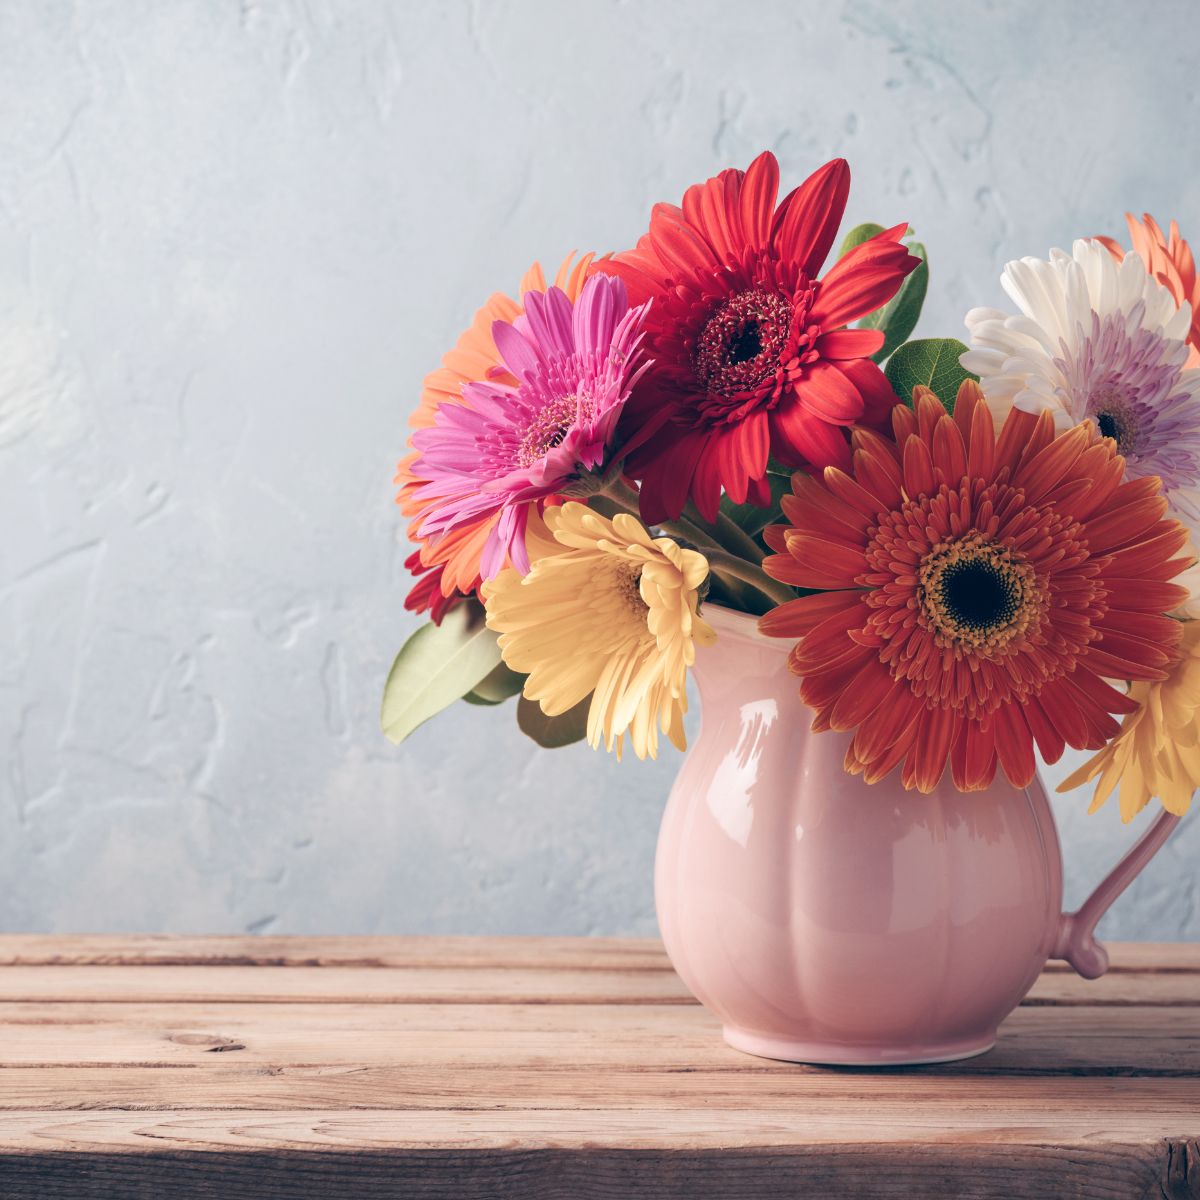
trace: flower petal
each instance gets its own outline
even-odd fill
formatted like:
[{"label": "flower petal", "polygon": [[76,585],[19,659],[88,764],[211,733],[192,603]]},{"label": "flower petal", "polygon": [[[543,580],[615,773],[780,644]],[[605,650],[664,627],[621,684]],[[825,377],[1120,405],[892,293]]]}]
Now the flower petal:
[{"label": "flower petal", "polygon": [[802,403],[820,419],[833,424],[850,424],[862,415],[863,407],[862,398],[858,391],[842,373],[830,364],[818,363],[795,388]]},{"label": "flower petal", "polygon": [[817,340],[814,347],[823,359],[831,360],[868,358],[884,345],[885,335],[882,330],[845,328],[822,334]]},{"label": "flower petal", "polygon": [[847,203],[850,181],[849,165],[841,158],[827,162],[784,199],[776,213],[771,238],[772,247],[783,263],[799,267],[810,278],[815,277],[833,245]]},{"label": "flower petal", "polygon": [[894,296],[904,278],[923,261],[910,254],[899,240],[907,230],[907,222],[879,234],[849,251],[831,267],[820,283],[812,310],[812,320],[826,328],[836,328],[879,308]]},{"label": "flower petal", "polygon": [[777,160],[771,152],[765,151],[750,164],[741,185],[741,202],[740,207],[743,233],[747,246],[758,251],[768,246],[779,183],[779,172]]},{"label": "flower petal", "polygon": [[771,449],[775,456],[787,466],[796,467],[808,464],[818,467],[833,465],[849,466],[851,460],[849,444],[843,429],[825,422],[793,395],[785,399],[770,413]]}]

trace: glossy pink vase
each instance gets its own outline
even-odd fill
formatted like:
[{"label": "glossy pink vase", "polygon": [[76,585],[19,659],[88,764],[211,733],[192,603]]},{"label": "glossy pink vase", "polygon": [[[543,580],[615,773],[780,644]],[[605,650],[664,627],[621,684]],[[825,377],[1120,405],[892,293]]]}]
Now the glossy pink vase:
[{"label": "glossy pink vase", "polygon": [[959,794],[948,781],[928,796],[902,789],[897,774],[871,787],[842,769],[848,735],[810,732],[811,717],[785,664],[789,644],[760,636],[753,618],[710,607],[704,612],[719,634],[716,645],[700,650],[695,672],[701,696],[702,726],[672,790],[662,825],[655,864],[658,921],[671,961],[693,994],[722,1021],[729,1045],[764,1057],[829,1064],[892,1064],[943,1061],[979,1054],[993,1046],[999,1024],[1021,1000],[1050,956],[1064,958],[1089,979],[1104,973],[1108,957],[1092,935],[1097,920],[1172,831],[1178,819],[1162,815],[1077,914],[1061,914],[1062,864],[1054,820],[1039,781],[1021,791],[999,781],[984,793]]}]

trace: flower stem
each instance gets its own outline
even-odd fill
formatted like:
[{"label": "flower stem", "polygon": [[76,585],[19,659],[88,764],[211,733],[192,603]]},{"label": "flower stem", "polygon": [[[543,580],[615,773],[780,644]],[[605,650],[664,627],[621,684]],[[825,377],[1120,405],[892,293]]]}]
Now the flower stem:
[{"label": "flower stem", "polygon": [[[689,503],[690,513],[675,520],[663,522],[661,528],[682,537],[696,546],[706,557],[712,570],[722,576],[748,585],[775,603],[784,603],[795,598],[794,590],[765,574],[760,565],[764,554],[754,541],[731,520],[721,514],[724,524],[718,523],[717,529],[705,522]],[[617,476],[608,482],[599,494],[616,507],[640,518],[638,492]],[[737,545],[736,551],[718,538],[718,532]],[[749,562],[739,550],[754,555]]]},{"label": "flower stem", "polygon": [[706,522],[696,508],[693,502],[689,501],[684,510],[685,518],[694,526],[711,529],[716,541],[725,549],[751,562],[760,563],[766,555],[764,551],[754,539],[726,514],[719,511],[715,524]]},{"label": "flower stem", "polygon": [[640,504],[639,493],[633,488],[626,484],[619,474],[616,474],[603,485],[600,493],[619,505],[623,510],[640,519]]},{"label": "flower stem", "polygon": [[768,576],[761,568],[723,550],[705,550],[711,569],[719,574],[728,575],[747,583],[778,604],[785,603],[796,598],[796,593],[791,587]]},{"label": "flower stem", "polygon": [[712,533],[683,516],[674,520],[663,522],[663,528],[679,535],[698,547],[704,549],[707,554],[709,550],[721,550],[725,549]]}]

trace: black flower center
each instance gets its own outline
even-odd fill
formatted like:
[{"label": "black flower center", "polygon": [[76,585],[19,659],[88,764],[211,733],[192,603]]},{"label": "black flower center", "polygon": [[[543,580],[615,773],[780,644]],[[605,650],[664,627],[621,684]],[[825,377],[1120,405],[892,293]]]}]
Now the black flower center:
[{"label": "black flower center", "polygon": [[960,560],[947,566],[940,579],[939,599],[949,620],[962,627],[983,631],[993,629],[1010,621],[1020,605],[1020,591],[1015,578],[1002,572],[994,562],[978,558]]},{"label": "black flower center", "polygon": [[1128,455],[1134,450],[1136,441],[1135,428],[1127,413],[1116,409],[1099,411],[1095,417],[1100,432],[1103,437],[1110,438],[1116,442],[1119,454]]},{"label": "black flower center", "polygon": [[758,322],[751,320],[731,340],[728,351],[728,360],[731,365],[736,365],[756,358],[762,353],[762,341],[760,329]]},{"label": "black flower center", "polygon": [[1109,386],[1100,389],[1089,398],[1088,411],[1097,424],[1100,434],[1115,441],[1119,453],[1128,456],[1136,452],[1139,440],[1139,424],[1131,399],[1126,390],[1119,387]]},{"label": "black flower center", "polygon": [[935,636],[938,645],[970,653],[999,654],[1038,617],[1040,588],[1034,568],[1023,556],[974,529],[967,534],[939,544],[923,560],[918,571],[920,604],[924,621]]}]

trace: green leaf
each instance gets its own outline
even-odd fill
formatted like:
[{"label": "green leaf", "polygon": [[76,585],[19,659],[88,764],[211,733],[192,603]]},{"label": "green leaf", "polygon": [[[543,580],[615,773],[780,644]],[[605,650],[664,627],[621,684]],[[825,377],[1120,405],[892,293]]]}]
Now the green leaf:
[{"label": "green leaf", "polygon": [[565,713],[557,716],[547,716],[541,709],[538,703],[521,696],[518,702],[517,719],[519,728],[541,747],[550,749],[562,747],[584,739],[587,731],[587,720],[591,699],[591,695]]},{"label": "green leaf", "polygon": [[884,345],[872,356],[875,363],[881,363],[892,355],[910,336],[918,321],[927,292],[929,276],[927,255],[924,245],[914,242],[908,244],[908,251],[923,261],[905,278],[895,296],[881,308],[863,318],[859,323],[859,328],[878,329],[885,333]]},{"label": "green leaf", "polygon": [[440,625],[429,623],[418,629],[406,642],[396,657],[386,682],[381,709],[381,728],[390,740],[399,744],[421,724],[479,685],[501,661],[496,634],[485,626],[483,608],[477,601],[471,600],[458,605],[446,614]]},{"label": "green leaf", "polygon": [[905,343],[892,355],[885,368],[885,374],[898,397],[911,407],[913,390],[918,385],[928,387],[936,394],[948,411],[952,413],[957,392],[962,382],[979,378],[960,366],[959,357],[969,349],[956,339],[922,339]]},{"label": "green leaf", "polygon": [[461,698],[471,704],[492,706],[500,704],[522,690],[526,676],[513,671],[505,664],[501,662],[469,692]]},{"label": "green leaf", "polygon": [[838,254],[839,259],[849,251],[885,231],[883,226],[872,223],[863,223],[850,230],[843,241]]}]

